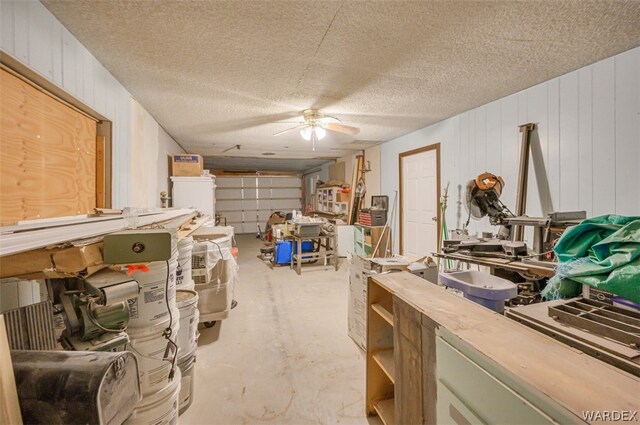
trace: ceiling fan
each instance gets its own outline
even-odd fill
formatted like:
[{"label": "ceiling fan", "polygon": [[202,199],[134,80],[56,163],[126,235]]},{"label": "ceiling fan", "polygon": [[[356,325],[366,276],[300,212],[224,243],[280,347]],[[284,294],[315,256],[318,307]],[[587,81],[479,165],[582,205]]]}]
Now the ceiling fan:
[{"label": "ceiling fan", "polygon": [[323,139],[329,131],[354,135],[358,134],[360,130],[356,127],[345,125],[337,118],[330,116],[326,116],[321,110],[315,109],[306,109],[302,113],[303,122],[296,126],[274,134],[275,137],[295,130],[298,130],[303,138],[308,141],[312,140],[312,148],[315,152],[315,142]]}]

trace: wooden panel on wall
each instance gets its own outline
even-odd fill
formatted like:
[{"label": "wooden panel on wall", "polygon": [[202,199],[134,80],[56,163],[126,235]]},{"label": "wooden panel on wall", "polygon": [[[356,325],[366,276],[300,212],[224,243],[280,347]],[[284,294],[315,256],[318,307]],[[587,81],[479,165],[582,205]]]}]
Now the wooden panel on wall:
[{"label": "wooden panel on wall", "polygon": [[73,215],[91,213],[96,205],[96,122],[72,109],[3,69],[0,72],[0,84],[2,92],[0,115],[0,224],[5,225],[22,220]]}]

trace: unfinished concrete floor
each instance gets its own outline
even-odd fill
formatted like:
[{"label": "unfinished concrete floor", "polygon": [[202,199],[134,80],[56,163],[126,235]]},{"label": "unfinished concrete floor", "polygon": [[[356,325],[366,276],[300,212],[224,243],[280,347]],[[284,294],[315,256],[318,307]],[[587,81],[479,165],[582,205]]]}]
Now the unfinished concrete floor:
[{"label": "unfinished concrete floor", "polygon": [[234,297],[239,303],[227,319],[208,329],[201,327],[195,374],[194,403],[180,418],[180,424],[380,424],[377,418],[366,419],[364,415],[364,356],[347,334],[348,263],[342,259],[340,269],[316,267],[304,269],[300,277],[288,267],[270,268],[257,257],[263,243],[251,235],[240,235],[236,237],[239,250],[240,277]]}]

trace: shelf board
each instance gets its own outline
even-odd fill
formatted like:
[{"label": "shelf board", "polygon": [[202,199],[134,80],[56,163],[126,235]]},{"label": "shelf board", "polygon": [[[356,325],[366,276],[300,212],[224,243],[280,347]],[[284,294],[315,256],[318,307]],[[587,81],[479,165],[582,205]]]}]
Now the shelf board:
[{"label": "shelf board", "polygon": [[371,308],[387,322],[392,326],[393,326],[393,315],[386,309],[381,305],[376,303],[375,303],[371,305]]},{"label": "shelf board", "polygon": [[388,349],[384,349],[373,353],[373,358],[389,378],[391,382],[395,384],[395,369],[394,352],[392,347]]},{"label": "shelf board", "polygon": [[381,400],[374,404],[374,408],[385,425],[395,425],[395,413],[394,398],[389,398],[391,399]]}]

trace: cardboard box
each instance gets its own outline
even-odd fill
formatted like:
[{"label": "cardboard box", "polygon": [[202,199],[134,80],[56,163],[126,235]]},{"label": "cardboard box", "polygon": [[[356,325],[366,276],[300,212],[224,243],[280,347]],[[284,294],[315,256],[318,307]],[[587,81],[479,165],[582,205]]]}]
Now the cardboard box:
[{"label": "cardboard box", "polygon": [[397,270],[407,271],[413,260],[408,258],[399,256],[387,258],[366,258],[356,255],[347,255],[349,263],[349,281],[348,304],[348,334],[359,347],[366,351],[366,327],[368,311],[367,306],[368,278],[377,274]]},{"label": "cardboard box", "polygon": [[351,193],[349,192],[343,192],[339,191],[336,193],[336,197],[335,201],[338,202],[349,202],[350,200]]},{"label": "cardboard box", "polygon": [[102,249],[103,245],[101,242],[87,245],[63,248],[41,249],[0,257],[0,277],[22,277],[34,279],[83,276],[88,276],[105,267],[103,262]]},{"label": "cardboard box", "polygon": [[203,160],[202,156],[194,154],[182,154],[178,155],[172,155],[172,176],[201,176],[203,173]]}]

